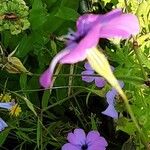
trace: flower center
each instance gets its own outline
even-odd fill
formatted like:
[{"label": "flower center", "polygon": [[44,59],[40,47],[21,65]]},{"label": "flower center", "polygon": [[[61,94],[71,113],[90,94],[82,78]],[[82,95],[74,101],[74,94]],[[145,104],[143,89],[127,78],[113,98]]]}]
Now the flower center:
[{"label": "flower center", "polygon": [[88,145],[87,144],[83,144],[85,145],[82,145],[81,150],[87,150],[88,149]]},{"label": "flower center", "polygon": [[85,37],[85,34],[81,35],[77,37],[76,36],[75,42],[78,43]]},{"label": "flower center", "polygon": [[66,35],[64,35],[58,38],[63,41],[68,41],[72,43],[73,42],[77,43],[77,44],[85,37],[86,33],[84,34],[80,34],[71,30],[72,29],[69,29],[69,33]]}]

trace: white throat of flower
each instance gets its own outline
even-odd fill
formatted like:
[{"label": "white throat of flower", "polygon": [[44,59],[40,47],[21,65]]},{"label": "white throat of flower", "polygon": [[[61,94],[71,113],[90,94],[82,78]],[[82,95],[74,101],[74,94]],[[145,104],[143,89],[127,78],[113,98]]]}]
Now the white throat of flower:
[{"label": "white throat of flower", "polygon": [[63,35],[59,37],[57,37],[58,40],[66,42],[66,41],[70,40],[74,40],[78,37],[77,33],[73,31],[73,30],[69,28],[68,30],[69,30],[67,35]]}]

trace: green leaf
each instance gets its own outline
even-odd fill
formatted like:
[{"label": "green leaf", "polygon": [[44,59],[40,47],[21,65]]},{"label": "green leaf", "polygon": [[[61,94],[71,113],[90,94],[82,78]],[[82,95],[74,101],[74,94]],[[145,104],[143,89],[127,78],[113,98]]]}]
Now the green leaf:
[{"label": "green leaf", "polygon": [[24,140],[25,141],[31,141],[30,137],[25,133],[19,130],[20,131],[16,131],[16,133],[19,137],[20,138]]},{"label": "green leaf", "polygon": [[40,120],[38,117],[37,124],[37,145],[39,149],[40,143],[41,130]]},{"label": "green leaf", "polygon": [[136,150],[135,144],[134,143],[132,139],[128,139],[123,145],[121,150]]},{"label": "green leaf", "polygon": [[45,90],[43,95],[42,98],[42,108],[44,108],[48,106],[48,102],[50,95],[50,90]]},{"label": "green leaf", "polygon": [[33,30],[36,30],[42,27],[42,26],[45,22],[47,17],[47,11],[43,4],[41,0],[34,0],[30,14],[30,18],[31,26]]},{"label": "green leaf", "polygon": [[118,123],[118,124],[116,128],[116,130],[120,130],[127,133],[127,134],[132,135],[133,135],[133,134],[136,130],[136,128],[133,122],[132,122],[126,118],[124,117],[121,118],[120,117],[117,123]]},{"label": "green leaf", "polygon": [[92,128],[90,129],[94,130],[98,130],[97,129],[96,120],[95,122],[96,118],[96,115],[92,114],[91,115],[91,122]]},{"label": "green leaf", "polygon": [[79,4],[79,0],[72,0],[74,1],[68,0],[70,1],[66,0],[62,0],[61,5],[62,6],[68,7],[73,9],[77,11]]},{"label": "green leaf", "polygon": [[25,35],[22,39],[20,43],[19,42],[19,46],[17,50],[15,55],[18,57],[25,57],[27,54],[28,53],[32,50],[32,41],[31,36],[29,36]]},{"label": "green leaf", "polygon": [[46,31],[51,33],[55,31],[63,24],[64,20],[58,17],[53,15],[54,14],[49,14],[47,18],[46,22],[45,22],[43,27],[45,30]]},{"label": "green leaf", "polygon": [[32,103],[25,97],[22,97],[26,103],[29,109],[37,116],[37,114],[34,108]]},{"label": "green leaf", "polygon": [[25,90],[27,87],[27,74],[23,73],[20,75],[20,85],[21,89]]},{"label": "green leaf", "polygon": [[52,50],[52,55],[56,55],[57,53],[57,46],[54,40],[51,40],[50,42]]},{"label": "green leaf", "polygon": [[10,131],[10,129],[8,128],[6,129],[2,132],[0,134],[0,146],[2,146],[6,139]]},{"label": "green leaf", "polygon": [[56,14],[56,16],[65,20],[69,20],[74,21],[79,17],[79,14],[73,9],[66,7],[60,7],[60,8]]},{"label": "green leaf", "polygon": [[150,61],[149,61],[147,56],[143,55],[145,54],[141,52],[139,52],[140,57],[143,63],[144,65],[145,63],[145,65],[149,70],[150,68]]}]

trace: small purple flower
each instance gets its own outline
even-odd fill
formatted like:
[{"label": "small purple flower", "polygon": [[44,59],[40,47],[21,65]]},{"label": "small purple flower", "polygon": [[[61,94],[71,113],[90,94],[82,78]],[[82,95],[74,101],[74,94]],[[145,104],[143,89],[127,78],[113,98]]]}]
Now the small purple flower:
[{"label": "small purple flower", "polygon": [[[104,87],[106,83],[106,80],[102,77],[96,77],[91,75],[95,75],[95,73],[93,69],[91,68],[90,64],[86,62],[84,66],[86,70],[81,72],[83,82],[84,81],[90,83],[94,81],[95,81],[95,85],[100,88]],[[91,76],[88,76],[89,75]]]},{"label": "small purple flower", "polygon": [[[115,104],[115,98],[118,94],[116,90],[113,88],[111,90],[107,92],[106,96],[106,100],[108,104],[108,106],[106,110],[101,113],[104,114],[113,118],[117,119],[118,117],[118,113],[115,108],[114,106]],[[124,85],[124,83],[122,81],[119,81],[119,83],[121,87],[122,89]]]},{"label": "small purple flower", "polygon": [[2,118],[0,118],[0,132],[6,128],[7,126],[8,128],[8,126]]},{"label": "small purple flower", "polygon": [[87,135],[87,137],[83,129],[75,129],[73,134],[72,132],[68,134],[67,139],[70,142],[65,144],[64,144],[62,148],[62,150],[105,150],[107,146],[108,145],[106,140],[101,136],[100,135],[98,131],[90,131]]},{"label": "small purple flower", "polygon": [[[95,50],[94,52],[93,50],[97,45],[99,41],[99,38],[118,38],[124,39],[128,38],[132,35],[136,35],[139,31],[139,23],[137,18],[135,15],[128,13],[124,14],[121,9],[115,9],[110,12],[103,15],[87,14],[84,15],[80,17],[77,21],[77,31],[75,32],[70,32],[66,37],[67,41],[67,45],[65,49],[59,52],[53,59],[49,67],[40,77],[40,84],[45,88],[52,86],[52,78],[54,70],[57,64],[57,63],[66,64],[70,64],[77,63],[77,62],[85,60],[86,58],[99,61],[100,62],[98,63],[103,65],[98,58],[94,58],[94,57],[98,57]],[[103,69],[105,73],[105,70],[107,69]]]}]

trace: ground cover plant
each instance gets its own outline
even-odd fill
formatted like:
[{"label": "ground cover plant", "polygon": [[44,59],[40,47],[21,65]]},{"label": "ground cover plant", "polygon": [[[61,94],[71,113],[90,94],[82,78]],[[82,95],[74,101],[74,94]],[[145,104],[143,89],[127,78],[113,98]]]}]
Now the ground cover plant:
[{"label": "ground cover plant", "polygon": [[150,143],[150,60],[150,0],[0,0],[0,104],[0,150],[24,150],[28,149],[35,150],[139,150],[150,150]]}]

